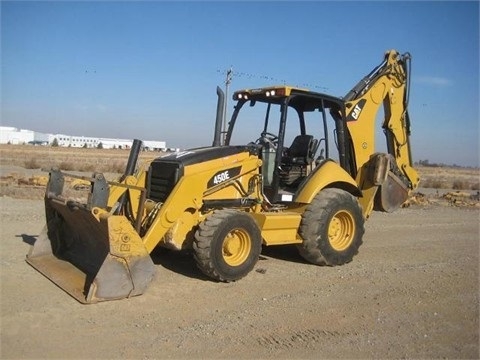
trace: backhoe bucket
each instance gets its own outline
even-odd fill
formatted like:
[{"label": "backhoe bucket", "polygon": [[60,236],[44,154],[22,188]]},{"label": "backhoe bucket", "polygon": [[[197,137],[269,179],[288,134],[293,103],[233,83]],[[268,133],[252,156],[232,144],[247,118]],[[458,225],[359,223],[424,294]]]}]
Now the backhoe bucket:
[{"label": "backhoe bucket", "polygon": [[45,200],[47,224],[27,256],[27,262],[61,288],[82,303],[89,303],[126,298],[142,294],[147,287],[154,275],[154,265],[140,237],[126,217],[118,215],[107,214],[103,217],[94,216],[95,208],[90,210],[87,206],[53,196],[48,196],[48,190]]},{"label": "backhoe bucket", "polygon": [[389,212],[390,213],[396,210],[407,200],[409,195],[409,191],[405,184],[392,172],[390,170],[386,179],[377,192],[374,201],[374,209],[377,211]]}]

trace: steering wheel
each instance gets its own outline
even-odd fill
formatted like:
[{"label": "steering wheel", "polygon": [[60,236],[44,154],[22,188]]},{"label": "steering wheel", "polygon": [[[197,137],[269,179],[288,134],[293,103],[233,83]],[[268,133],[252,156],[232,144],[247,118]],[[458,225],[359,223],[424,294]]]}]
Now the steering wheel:
[{"label": "steering wheel", "polygon": [[276,135],[265,131],[261,133],[261,137],[257,140],[257,144],[258,143],[264,142],[269,144],[272,148],[276,150],[278,143],[278,138]]}]

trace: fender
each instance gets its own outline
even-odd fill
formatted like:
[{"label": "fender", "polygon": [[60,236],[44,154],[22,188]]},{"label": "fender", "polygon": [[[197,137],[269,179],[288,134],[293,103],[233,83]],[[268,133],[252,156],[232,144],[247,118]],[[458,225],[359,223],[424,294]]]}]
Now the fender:
[{"label": "fender", "polygon": [[306,180],[300,187],[294,200],[295,202],[302,203],[311,203],[316,194],[323,189],[328,187],[331,188],[340,188],[358,197],[362,197],[362,193],[356,182],[342,167],[332,160],[327,160],[315,168],[312,173],[308,176]]}]

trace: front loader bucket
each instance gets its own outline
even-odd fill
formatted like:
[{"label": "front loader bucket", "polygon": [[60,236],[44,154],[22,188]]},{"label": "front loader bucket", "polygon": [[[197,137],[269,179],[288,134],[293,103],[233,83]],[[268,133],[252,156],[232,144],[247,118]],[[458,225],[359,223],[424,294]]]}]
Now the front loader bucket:
[{"label": "front loader bucket", "polygon": [[139,236],[125,216],[107,214],[103,217],[97,217],[92,214],[96,209],[90,210],[84,205],[60,199],[55,197],[51,198],[47,196],[45,200],[47,224],[27,256],[27,262],[61,288],[82,303],[89,303],[126,298],[142,294],[146,289],[154,274],[154,265]]}]

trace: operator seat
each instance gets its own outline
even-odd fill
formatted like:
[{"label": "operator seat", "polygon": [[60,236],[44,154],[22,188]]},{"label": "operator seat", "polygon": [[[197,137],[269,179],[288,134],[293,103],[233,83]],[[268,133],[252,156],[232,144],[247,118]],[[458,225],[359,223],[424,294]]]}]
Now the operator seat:
[{"label": "operator seat", "polygon": [[286,149],[285,154],[282,159],[282,163],[290,165],[310,165],[313,161],[314,156],[318,142],[318,140],[314,139],[312,135],[308,135],[299,135],[295,137],[290,147]]}]

